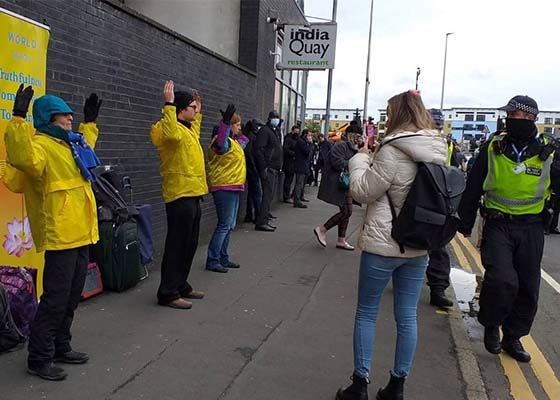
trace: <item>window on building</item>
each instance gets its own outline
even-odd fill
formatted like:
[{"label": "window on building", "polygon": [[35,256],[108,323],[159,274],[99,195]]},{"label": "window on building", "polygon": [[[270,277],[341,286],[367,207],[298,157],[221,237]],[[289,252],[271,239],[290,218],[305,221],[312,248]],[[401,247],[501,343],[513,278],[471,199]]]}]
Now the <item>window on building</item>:
[{"label": "window on building", "polygon": [[549,118],[544,118],[544,123],[547,124],[552,124],[553,122],[553,118],[547,117]]},{"label": "window on building", "polygon": [[472,124],[464,124],[463,126],[463,130],[474,130],[474,125]]},{"label": "window on building", "polygon": [[319,114],[313,114],[313,119],[315,120],[319,120],[321,119],[321,115]]},{"label": "window on building", "polygon": [[467,121],[474,121],[474,114],[465,114],[465,116],[464,120]]},{"label": "window on building", "polygon": [[345,118],[347,121],[349,119],[349,115],[346,115]]},{"label": "window on building", "polygon": [[321,119],[325,120],[326,118],[326,114],[322,114]]},{"label": "window on building", "polygon": [[481,124],[477,124],[476,126],[476,130],[480,131],[484,131],[485,125]]},{"label": "window on building", "polygon": [[555,125],[560,125],[560,118],[555,118]]},{"label": "window on building", "polygon": [[380,122],[385,122],[387,117],[386,115],[381,115],[380,118]]},{"label": "window on building", "polygon": [[451,119],[452,119],[452,113],[451,115],[450,113],[448,118]]},{"label": "window on building", "polygon": [[545,127],[544,129],[544,133],[547,133],[552,134],[553,132],[552,127]]},{"label": "window on building", "polygon": [[334,117],[334,119],[338,119],[338,115],[335,114]]},{"label": "window on building", "polygon": [[484,114],[477,114],[476,119],[476,121],[486,121],[486,115]]}]

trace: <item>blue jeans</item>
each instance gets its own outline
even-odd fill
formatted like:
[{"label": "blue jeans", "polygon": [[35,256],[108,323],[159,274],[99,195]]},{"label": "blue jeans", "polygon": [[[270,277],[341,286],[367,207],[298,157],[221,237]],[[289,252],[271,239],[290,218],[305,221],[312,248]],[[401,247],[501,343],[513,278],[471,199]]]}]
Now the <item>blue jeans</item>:
[{"label": "blue jeans", "polygon": [[361,377],[369,377],[369,373],[371,364],[376,323],[378,315],[380,301],[385,288],[391,276],[393,280],[394,304],[394,315],[397,326],[397,335],[394,365],[391,375],[398,377],[406,377],[409,373],[415,352],[417,339],[417,306],[428,261],[427,255],[414,258],[385,257],[362,251],[360,266],[358,300],[354,330],[354,372]]},{"label": "blue jeans", "polygon": [[228,249],[231,233],[235,228],[239,205],[240,197],[240,192],[220,190],[212,193],[216,209],[218,219],[216,228],[209,243],[207,257],[206,266],[210,268],[220,266],[226,267],[229,263],[229,258]]}]

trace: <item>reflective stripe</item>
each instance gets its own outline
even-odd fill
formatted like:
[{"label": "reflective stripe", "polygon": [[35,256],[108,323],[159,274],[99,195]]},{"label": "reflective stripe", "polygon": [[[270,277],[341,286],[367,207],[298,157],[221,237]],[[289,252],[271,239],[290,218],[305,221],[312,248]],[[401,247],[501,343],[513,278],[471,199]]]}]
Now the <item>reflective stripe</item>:
[{"label": "reflective stripe", "polygon": [[544,195],[546,187],[547,180],[550,174],[551,165],[553,160],[553,156],[549,156],[545,162],[543,168],[538,185],[537,190],[536,196],[542,198]]},{"label": "reflective stripe", "polygon": [[544,200],[542,197],[543,196],[530,199],[525,199],[521,200],[515,199],[509,199],[495,195],[493,192],[489,191],[486,194],[487,198],[507,206],[523,206],[537,204]]}]

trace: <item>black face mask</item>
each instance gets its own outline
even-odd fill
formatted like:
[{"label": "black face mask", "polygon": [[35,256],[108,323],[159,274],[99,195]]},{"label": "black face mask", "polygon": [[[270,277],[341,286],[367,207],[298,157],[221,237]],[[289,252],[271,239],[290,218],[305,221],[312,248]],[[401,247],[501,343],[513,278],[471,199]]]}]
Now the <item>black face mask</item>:
[{"label": "black face mask", "polygon": [[530,120],[520,119],[506,118],[506,126],[508,134],[510,135],[512,139],[522,141],[528,141],[536,135],[537,129],[534,121]]}]

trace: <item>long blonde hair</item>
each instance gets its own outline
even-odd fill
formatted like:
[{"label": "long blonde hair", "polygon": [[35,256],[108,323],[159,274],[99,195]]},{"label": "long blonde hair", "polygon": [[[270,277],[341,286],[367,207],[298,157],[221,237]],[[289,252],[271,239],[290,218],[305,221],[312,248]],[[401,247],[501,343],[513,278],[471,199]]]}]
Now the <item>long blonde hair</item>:
[{"label": "long blonde hair", "polygon": [[394,96],[388,100],[386,130],[386,134],[403,131],[411,131],[416,132],[425,129],[435,129],[435,125],[430,114],[426,109],[423,103],[419,92],[415,90],[410,90]]}]

